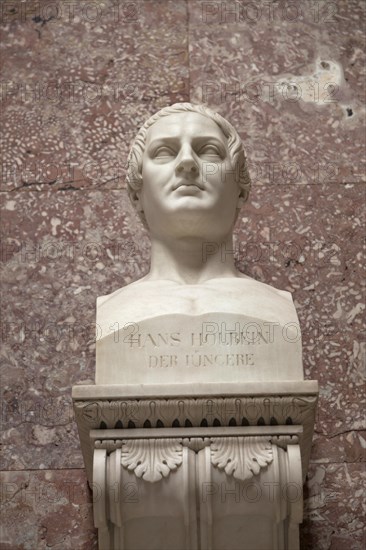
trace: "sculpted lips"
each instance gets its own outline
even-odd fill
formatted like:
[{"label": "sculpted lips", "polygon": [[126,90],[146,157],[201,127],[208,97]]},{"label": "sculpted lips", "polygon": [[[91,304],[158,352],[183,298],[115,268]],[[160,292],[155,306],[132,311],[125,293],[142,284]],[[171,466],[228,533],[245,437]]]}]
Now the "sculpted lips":
[{"label": "sculpted lips", "polygon": [[201,190],[205,189],[204,188],[202,184],[196,180],[182,179],[181,179],[174,185],[173,190],[175,190],[182,187],[193,188],[197,188]]}]

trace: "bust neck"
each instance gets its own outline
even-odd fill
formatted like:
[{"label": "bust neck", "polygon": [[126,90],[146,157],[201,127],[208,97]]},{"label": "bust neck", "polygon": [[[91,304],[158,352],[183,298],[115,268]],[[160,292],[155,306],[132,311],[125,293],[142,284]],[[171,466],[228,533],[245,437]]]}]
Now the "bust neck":
[{"label": "bust neck", "polygon": [[231,233],[219,241],[212,241],[198,237],[187,237],[179,239],[159,238],[152,236],[151,249],[151,260],[150,271],[144,280],[171,280],[183,284],[198,284],[214,278],[239,277],[239,273],[236,269],[234,264],[232,234]]}]

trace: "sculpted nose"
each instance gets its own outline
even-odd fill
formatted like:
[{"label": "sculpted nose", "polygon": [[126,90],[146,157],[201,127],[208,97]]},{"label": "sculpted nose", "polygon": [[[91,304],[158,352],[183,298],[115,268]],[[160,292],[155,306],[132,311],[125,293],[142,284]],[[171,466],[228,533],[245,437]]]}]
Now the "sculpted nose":
[{"label": "sculpted nose", "polygon": [[176,170],[177,174],[188,173],[194,175],[198,174],[198,167],[197,163],[194,158],[193,153],[191,149],[187,147],[182,150],[181,154],[178,159]]}]

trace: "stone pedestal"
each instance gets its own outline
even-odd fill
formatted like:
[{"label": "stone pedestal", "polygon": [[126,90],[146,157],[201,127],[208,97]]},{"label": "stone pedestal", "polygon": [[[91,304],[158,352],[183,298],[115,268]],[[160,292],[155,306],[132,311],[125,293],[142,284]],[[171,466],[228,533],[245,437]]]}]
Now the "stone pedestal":
[{"label": "stone pedestal", "polygon": [[129,196],[151,236],[151,266],[147,276],[97,299],[96,386],[73,388],[74,404],[88,477],[94,492],[94,518],[99,531],[100,550],[296,550],[298,546],[298,526],[302,519],[302,485],[309,458],[317,395],[317,383],[303,380],[301,330],[291,294],[255,280],[236,270],[233,255],[233,228],[251,185],[239,133],[223,118],[202,105],[175,104],[154,114],[140,129],[129,155],[127,179]]},{"label": "stone pedestal", "polygon": [[95,524],[98,529],[100,550],[281,550],[299,548],[298,528],[302,520],[302,487],[309,459],[318,390],[316,381],[276,381],[272,382],[175,384],[170,386],[158,385],[112,385],[78,386],[73,388],[74,408],[89,482],[93,490]]}]

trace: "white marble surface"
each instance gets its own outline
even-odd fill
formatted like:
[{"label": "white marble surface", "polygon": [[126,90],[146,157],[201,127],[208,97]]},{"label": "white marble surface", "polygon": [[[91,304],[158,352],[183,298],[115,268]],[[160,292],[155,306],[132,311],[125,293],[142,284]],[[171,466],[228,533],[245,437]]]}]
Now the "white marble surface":
[{"label": "white marble surface", "polygon": [[317,394],[319,390],[318,382],[314,380],[305,380],[301,381],[289,381],[245,382],[223,383],[215,381],[194,384],[177,384],[170,386],[166,386],[159,384],[87,385],[75,385],[72,389],[72,393],[73,399],[94,399],[143,398],[165,397],[196,396],[222,396],[249,395],[255,396],[270,395],[293,395],[302,394],[306,395]]},{"label": "white marble surface", "polygon": [[233,257],[233,228],[240,210],[247,198],[250,184],[242,142],[236,130],[223,118],[201,106],[177,104],[155,114],[140,130],[132,147],[129,159],[128,188],[132,203],[149,232],[151,240],[151,263],[149,273],[141,279],[97,300],[96,384],[160,384],[195,383],[211,380],[226,382],[303,379],[301,333],[291,294],[252,279],[235,269]]}]

